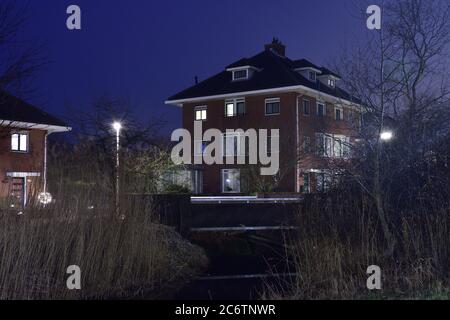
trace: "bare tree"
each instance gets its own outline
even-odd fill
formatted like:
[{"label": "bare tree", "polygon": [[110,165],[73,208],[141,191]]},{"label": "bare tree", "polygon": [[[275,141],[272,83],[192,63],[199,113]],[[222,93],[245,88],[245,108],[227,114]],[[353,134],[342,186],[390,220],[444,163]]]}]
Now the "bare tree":
[{"label": "bare tree", "polygon": [[26,6],[19,6],[16,1],[3,1],[0,4],[0,91],[15,92],[22,91],[28,87],[28,82],[36,72],[47,63],[42,54],[42,46],[37,44],[25,43],[19,40],[20,33],[28,19],[28,12]]},{"label": "bare tree", "polygon": [[[344,80],[349,91],[361,100],[364,110],[365,127],[361,134],[364,142],[359,149],[361,157],[360,166],[353,169],[353,176],[363,188],[373,196],[381,226],[388,246],[387,255],[392,255],[396,245],[395,232],[391,225],[392,216],[387,213],[388,202],[394,196],[390,191],[396,190],[396,201],[401,201],[402,194],[411,190],[402,190],[398,188],[399,178],[407,189],[419,184],[420,176],[415,170],[415,164],[424,159],[424,155],[432,148],[431,138],[438,138],[437,132],[443,132],[448,129],[450,116],[449,107],[449,68],[447,52],[449,43],[450,17],[450,6],[446,1],[400,0],[398,1],[385,1],[383,7],[383,23],[381,31],[368,31],[367,41],[351,52],[346,52],[336,65]],[[380,137],[383,130],[394,130],[394,139],[389,142],[382,141]],[[361,174],[362,169],[366,174]]]}]

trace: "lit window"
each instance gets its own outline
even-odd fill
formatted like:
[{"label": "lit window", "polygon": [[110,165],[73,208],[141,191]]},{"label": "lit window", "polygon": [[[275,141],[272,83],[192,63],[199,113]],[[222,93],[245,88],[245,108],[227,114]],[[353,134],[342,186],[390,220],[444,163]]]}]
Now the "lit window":
[{"label": "lit window", "polygon": [[332,156],[333,148],[332,150],[333,145],[333,141],[332,136],[327,134],[321,133],[316,133],[316,152],[317,156],[324,157],[330,157]]},{"label": "lit window", "polygon": [[343,109],[341,108],[335,107],[335,120],[339,121],[343,120]]},{"label": "lit window", "polygon": [[239,193],[240,191],[240,170],[238,169],[222,169],[222,192],[225,193]]},{"label": "lit window", "polygon": [[228,117],[233,117],[239,115],[244,115],[245,113],[245,101],[243,98],[227,100],[225,100],[225,116]]},{"label": "lit window", "polygon": [[195,120],[199,121],[203,121],[207,119],[207,107],[205,106],[201,106],[199,107],[195,107]]},{"label": "lit window", "polygon": [[28,152],[28,140],[29,136],[28,133],[13,133],[11,136],[11,150],[17,152]]},{"label": "lit window", "polygon": [[305,99],[304,101],[303,99],[303,113],[305,116],[309,116],[310,114],[310,101]]},{"label": "lit window", "polygon": [[265,114],[268,115],[275,115],[280,113],[280,99],[278,98],[274,98],[272,99],[266,99],[265,102]]},{"label": "lit window", "polygon": [[333,87],[335,87],[335,80],[332,79],[328,79],[328,86]]},{"label": "lit window", "polygon": [[342,158],[346,158],[350,156],[350,138],[343,135],[337,135],[320,133],[316,133],[316,152],[317,156],[324,157]]},{"label": "lit window", "polygon": [[320,102],[318,102],[317,105],[317,116],[322,117],[326,115],[326,113],[325,104]]},{"label": "lit window", "polygon": [[248,78],[248,69],[245,69],[241,70],[236,70],[232,72],[233,81],[236,80],[243,80]]},{"label": "lit window", "polygon": [[224,133],[223,136],[223,149],[222,147],[223,156],[242,156],[246,155],[247,151],[246,150],[245,140],[245,136],[238,133]]},{"label": "lit window", "polygon": [[315,82],[316,80],[316,73],[313,71],[309,71],[309,80]]}]

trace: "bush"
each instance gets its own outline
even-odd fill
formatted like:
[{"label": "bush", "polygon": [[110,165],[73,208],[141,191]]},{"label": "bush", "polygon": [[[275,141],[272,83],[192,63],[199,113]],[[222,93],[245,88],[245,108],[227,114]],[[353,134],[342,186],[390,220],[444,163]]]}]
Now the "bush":
[{"label": "bush", "polygon": [[180,194],[190,194],[191,192],[191,190],[184,186],[179,185],[175,184],[171,184],[167,186],[164,191],[165,193]]},{"label": "bush", "polygon": [[[393,256],[386,255],[386,242],[379,224],[373,200],[356,188],[345,192],[342,189],[332,193],[307,197],[305,202],[299,209],[298,223],[299,229],[298,238],[289,241],[291,247],[290,255],[299,276],[283,289],[268,286],[267,296],[271,298],[306,299],[347,299],[370,298],[412,298],[423,297],[433,292],[447,292],[450,287],[450,273],[447,266],[450,261],[450,204],[446,202],[415,202],[415,210],[393,211],[388,213],[397,217],[392,229],[396,231],[395,236],[398,244]],[[366,287],[367,267],[373,264],[380,266],[382,274],[382,290],[369,291]]]}]

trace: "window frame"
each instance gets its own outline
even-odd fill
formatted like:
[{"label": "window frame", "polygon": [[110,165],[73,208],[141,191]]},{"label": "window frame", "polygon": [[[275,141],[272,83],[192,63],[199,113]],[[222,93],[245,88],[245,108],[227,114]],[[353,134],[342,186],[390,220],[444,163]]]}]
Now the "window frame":
[{"label": "window frame", "polygon": [[[326,117],[326,103],[321,101],[317,101],[316,104],[316,116],[319,117]],[[319,115],[319,105],[322,105],[323,107],[323,114],[321,115]]]},{"label": "window frame", "polygon": [[[30,135],[28,131],[12,131],[10,137],[10,151],[16,153],[29,153],[30,141],[29,142],[30,136]],[[26,136],[26,143],[25,150],[21,150],[21,138],[22,136]],[[16,135],[17,135],[17,149],[14,149],[13,146],[13,136]]]},{"label": "window frame", "polygon": [[332,79],[333,78],[328,78],[328,86],[334,88],[335,88],[336,84],[336,80]]},{"label": "window frame", "polygon": [[[342,107],[336,106],[334,108],[334,117],[336,121],[343,121],[344,119],[344,109]],[[337,112],[339,109],[340,114],[340,118],[338,120],[337,116]]]},{"label": "window frame", "polygon": [[315,152],[317,156],[325,158],[344,159],[350,158],[351,146],[350,137],[344,135],[338,134],[331,134],[319,132],[316,132],[315,137],[316,137],[315,148]]},{"label": "window frame", "polygon": [[[265,99],[265,116],[273,116],[280,115],[281,111],[281,102],[280,98],[269,98]],[[267,105],[270,104],[275,104],[273,103],[278,103],[278,112],[276,113],[267,113]]]},{"label": "window frame", "polygon": [[[249,76],[249,69],[247,68],[243,69],[233,70],[232,73],[232,81],[247,80],[248,80]],[[245,72],[245,77],[236,77],[236,73],[239,72]]]},{"label": "window frame", "polygon": [[[237,132],[223,132],[222,135],[222,157],[228,157],[245,156],[249,155],[246,153],[248,153],[246,149],[242,150],[242,143],[244,143],[246,147],[249,145],[242,140],[245,139],[245,135],[242,135]],[[228,136],[233,137],[233,154],[227,154],[227,146],[226,142]]]},{"label": "window frame", "polygon": [[[222,193],[234,194],[241,193],[241,170],[236,168],[230,168],[226,169],[221,169],[221,189]],[[226,191],[225,184],[225,173],[230,173],[228,172],[233,171],[238,173],[238,184],[237,182],[238,190],[236,191]]]},{"label": "window frame", "polygon": [[[226,99],[225,102],[224,110],[225,116],[226,118],[230,118],[240,116],[242,116],[246,114],[246,103],[245,98],[233,98],[229,99]],[[231,105],[229,104],[233,104],[233,114],[229,115],[228,112],[228,105]],[[243,112],[239,113],[238,106],[239,103],[243,103]]]},{"label": "window frame", "polygon": [[[305,117],[309,117],[311,113],[311,103],[309,99],[303,99],[303,114]],[[306,107],[305,103],[307,103],[308,111],[308,113],[305,113],[305,107]]]},{"label": "window frame", "polygon": [[[201,140],[194,140],[194,156],[203,156],[205,152],[205,150],[207,146],[207,141]],[[198,145],[201,144],[201,152],[199,152]]]},{"label": "window frame", "polygon": [[[309,70],[308,73],[308,80],[314,82],[318,81],[317,80],[317,73],[315,71]],[[313,76],[313,77],[310,76],[314,75]]]},{"label": "window frame", "polygon": [[[208,117],[207,114],[207,106],[205,105],[201,106],[198,106],[194,107],[194,120],[197,121],[206,121]],[[197,112],[199,112],[199,110],[201,115],[200,119],[197,119]],[[205,117],[203,120],[203,111],[205,111]]]},{"label": "window frame", "polygon": [[311,141],[311,137],[308,135],[303,135],[302,148],[303,153],[308,154],[312,153],[311,152],[312,146]]}]

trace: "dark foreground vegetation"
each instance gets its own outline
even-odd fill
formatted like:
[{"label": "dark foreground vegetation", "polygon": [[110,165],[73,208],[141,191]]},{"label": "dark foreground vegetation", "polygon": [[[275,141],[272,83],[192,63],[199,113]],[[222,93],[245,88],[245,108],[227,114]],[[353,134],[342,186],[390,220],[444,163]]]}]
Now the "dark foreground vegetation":
[{"label": "dark foreground vegetation", "polygon": [[[420,199],[405,206],[398,206],[388,213],[395,217],[390,223],[396,242],[395,251],[391,254],[387,253],[388,245],[384,237],[372,199],[356,190],[352,190],[352,195],[337,190],[331,194],[309,198],[299,213],[299,237],[289,243],[292,247],[290,252],[295,262],[292,272],[298,272],[296,280],[276,287],[270,286],[265,295],[272,298],[293,299],[354,299],[441,298],[448,299],[450,292],[450,272],[448,268],[450,256],[450,200],[432,198]],[[369,265],[378,265],[381,269],[382,289],[370,291],[366,286],[366,281],[369,276],[366,272]]]},{"label": "dark foreground vegetation", "polygon": [[[108,208],[108,199],[95,199],[104,201],[105,206],[97,207],[92,205],[92,198],[81,198],[80,194],[66,193],[56,199],[56,203],[45,208],[39,207],[31,207],[25,210],[22,215],[14,215],[13,211],[4,212],[0,220],[0,299],[66,299],[133,298],[161,298],[177,290],[205,267],[207,260],[202,250],[183,239],[171,228],[159,224],[147,209],[131,203],[125,204],[121,211],[127,214],[119,218],[113,208]],[[69,265],[78,265],[81,271],[81,290],[67,290],[66,280],[70,276],[66,272]]]}]

